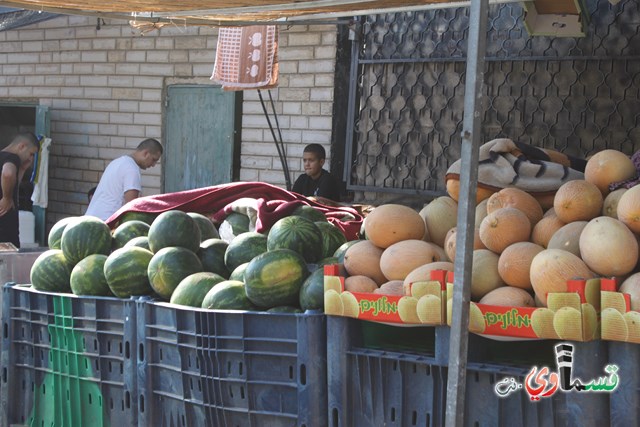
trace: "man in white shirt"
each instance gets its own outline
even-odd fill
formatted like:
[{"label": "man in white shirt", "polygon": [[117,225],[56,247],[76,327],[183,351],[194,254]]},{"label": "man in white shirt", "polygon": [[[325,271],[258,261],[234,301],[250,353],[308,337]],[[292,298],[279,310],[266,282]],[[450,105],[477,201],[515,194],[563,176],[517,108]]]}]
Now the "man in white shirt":
[{"label": "man in white shirt", "polygon": [[140,171],[156,165],[163,152],[163,146],[155,139],[149,138],[142,141],[137,147],[135,151],[130,154],[122,156],[112,161],[105,170],[86,211],[86,215],[94,216],[106,221],[115,212],[126,203],[140,196],[141,188],[141,176]]}]

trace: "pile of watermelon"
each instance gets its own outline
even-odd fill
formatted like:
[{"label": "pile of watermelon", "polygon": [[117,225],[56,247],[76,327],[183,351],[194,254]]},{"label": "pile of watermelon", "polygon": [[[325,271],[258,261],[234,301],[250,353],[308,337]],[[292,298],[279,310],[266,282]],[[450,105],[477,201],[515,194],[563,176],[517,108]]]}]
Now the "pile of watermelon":
[{"label": "pile of watermelon", "polygon": [[104,296],[127,298],[147,295],[175,304],[209,309],[262,310],[273,312],[299,312],[323,308],[323,265],[339,262],[349,244],[341,230],[329,222],[321,211],[306,205],[298,208],[289,216],[283,217],[264,233],[248,231],[248,222],[233,214],[235,236],[230,240],[223,240],[208,217],[199,213],[171,210],[159,214],[127,213],[113,231],[100,219],[87,216],[65,218],[54,225],[48,237],[49,249],[37,258],[31,269],[31,285],[38,290],[89,296]]}]

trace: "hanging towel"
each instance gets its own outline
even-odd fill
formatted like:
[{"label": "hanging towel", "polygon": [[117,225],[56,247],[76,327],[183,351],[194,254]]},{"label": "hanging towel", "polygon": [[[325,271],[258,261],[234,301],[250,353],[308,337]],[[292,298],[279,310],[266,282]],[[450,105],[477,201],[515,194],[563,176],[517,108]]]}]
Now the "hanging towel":
[{"label": "hanging towel", "polygon": [[34,183],[34,187],[31,199],[34,205],[39,206],[46,209],[48,205],[48,175],[49,153],[49,148],[52,140],[49,138],[44,138],[41,143],[41,146],[37,156],[38,159],[36,167],[37,171],[35,174]]},{"label": "hanging towel", "polygon": [[224,90],[237,90],[262,88],[266,89],[277,86],[278,78],[278,66],[277,53],[278,31],[276,25],[267,25],[265,26],[228,27],[221,27],[219,30],[215,62],[211,80],[221,84]]}]

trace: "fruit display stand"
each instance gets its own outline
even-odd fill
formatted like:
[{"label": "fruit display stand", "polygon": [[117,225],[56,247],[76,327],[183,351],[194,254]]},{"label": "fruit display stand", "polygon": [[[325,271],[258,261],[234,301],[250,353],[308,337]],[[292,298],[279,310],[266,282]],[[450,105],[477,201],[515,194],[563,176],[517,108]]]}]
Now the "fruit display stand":
[{"label": "fruit display stand", "polygon": [[195,309],[142,299],[137,302],[138,316],[138,362],[139,426],[207,425],[270,426],[327,426],[327,401],[326,318],[323,314],[310,312],[297,314]]},{"label": "fruit display stand", "polygon": [[133,300],[102,297],[80,297],[72,295],[41,292],[29,286],[7,283],[3,289],[3,304],[2,308],[3,330],[1,359],[3,368],[2,385],[0,396],[0,415],[3,425],[47,425],[94,426],[114,425],[133,426],[137,424],[136,374],[136,308]]}]

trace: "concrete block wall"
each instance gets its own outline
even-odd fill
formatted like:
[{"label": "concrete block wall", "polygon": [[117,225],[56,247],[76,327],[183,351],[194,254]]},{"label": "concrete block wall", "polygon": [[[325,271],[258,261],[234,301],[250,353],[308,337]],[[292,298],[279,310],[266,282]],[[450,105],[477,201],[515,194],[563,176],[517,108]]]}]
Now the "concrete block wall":
[{"label": "concrete block wall", "polygon": [[[86,192],[97,183],[106,165],[115,158],[131,151],[145,137],[163,138],[163,101],[167,85],[180,83],[213,84],[209,79],[213,69],[218,29],[210,27],[170,25],[143,34],[123,21],[107,20],[98,27],[96,18],[77,16],[61,16],[38,24],[0,32],[0,101],[3,105],[14,102],[40,104],[50,107],[52,144],[50,164],[48,226],[66,215],[83,215],[87,205]],[[279,88],[271,90],[293,181],[302,171],[301,157],[304,146],[312,142],[322,143],[330,154],[336,29],[333,25],[280,27],[279,52],[280,73]],[[245,91],[243,105],[240,179],[263,181],[284,187],[285,181],[280,160],[256,91]],[[143,195],[160,194],[162,177],[161,165],[143,172]],[[268,93],[263,91],[264,99],[269,102]],[[276,122],[269,106],[271,122]]]}]

